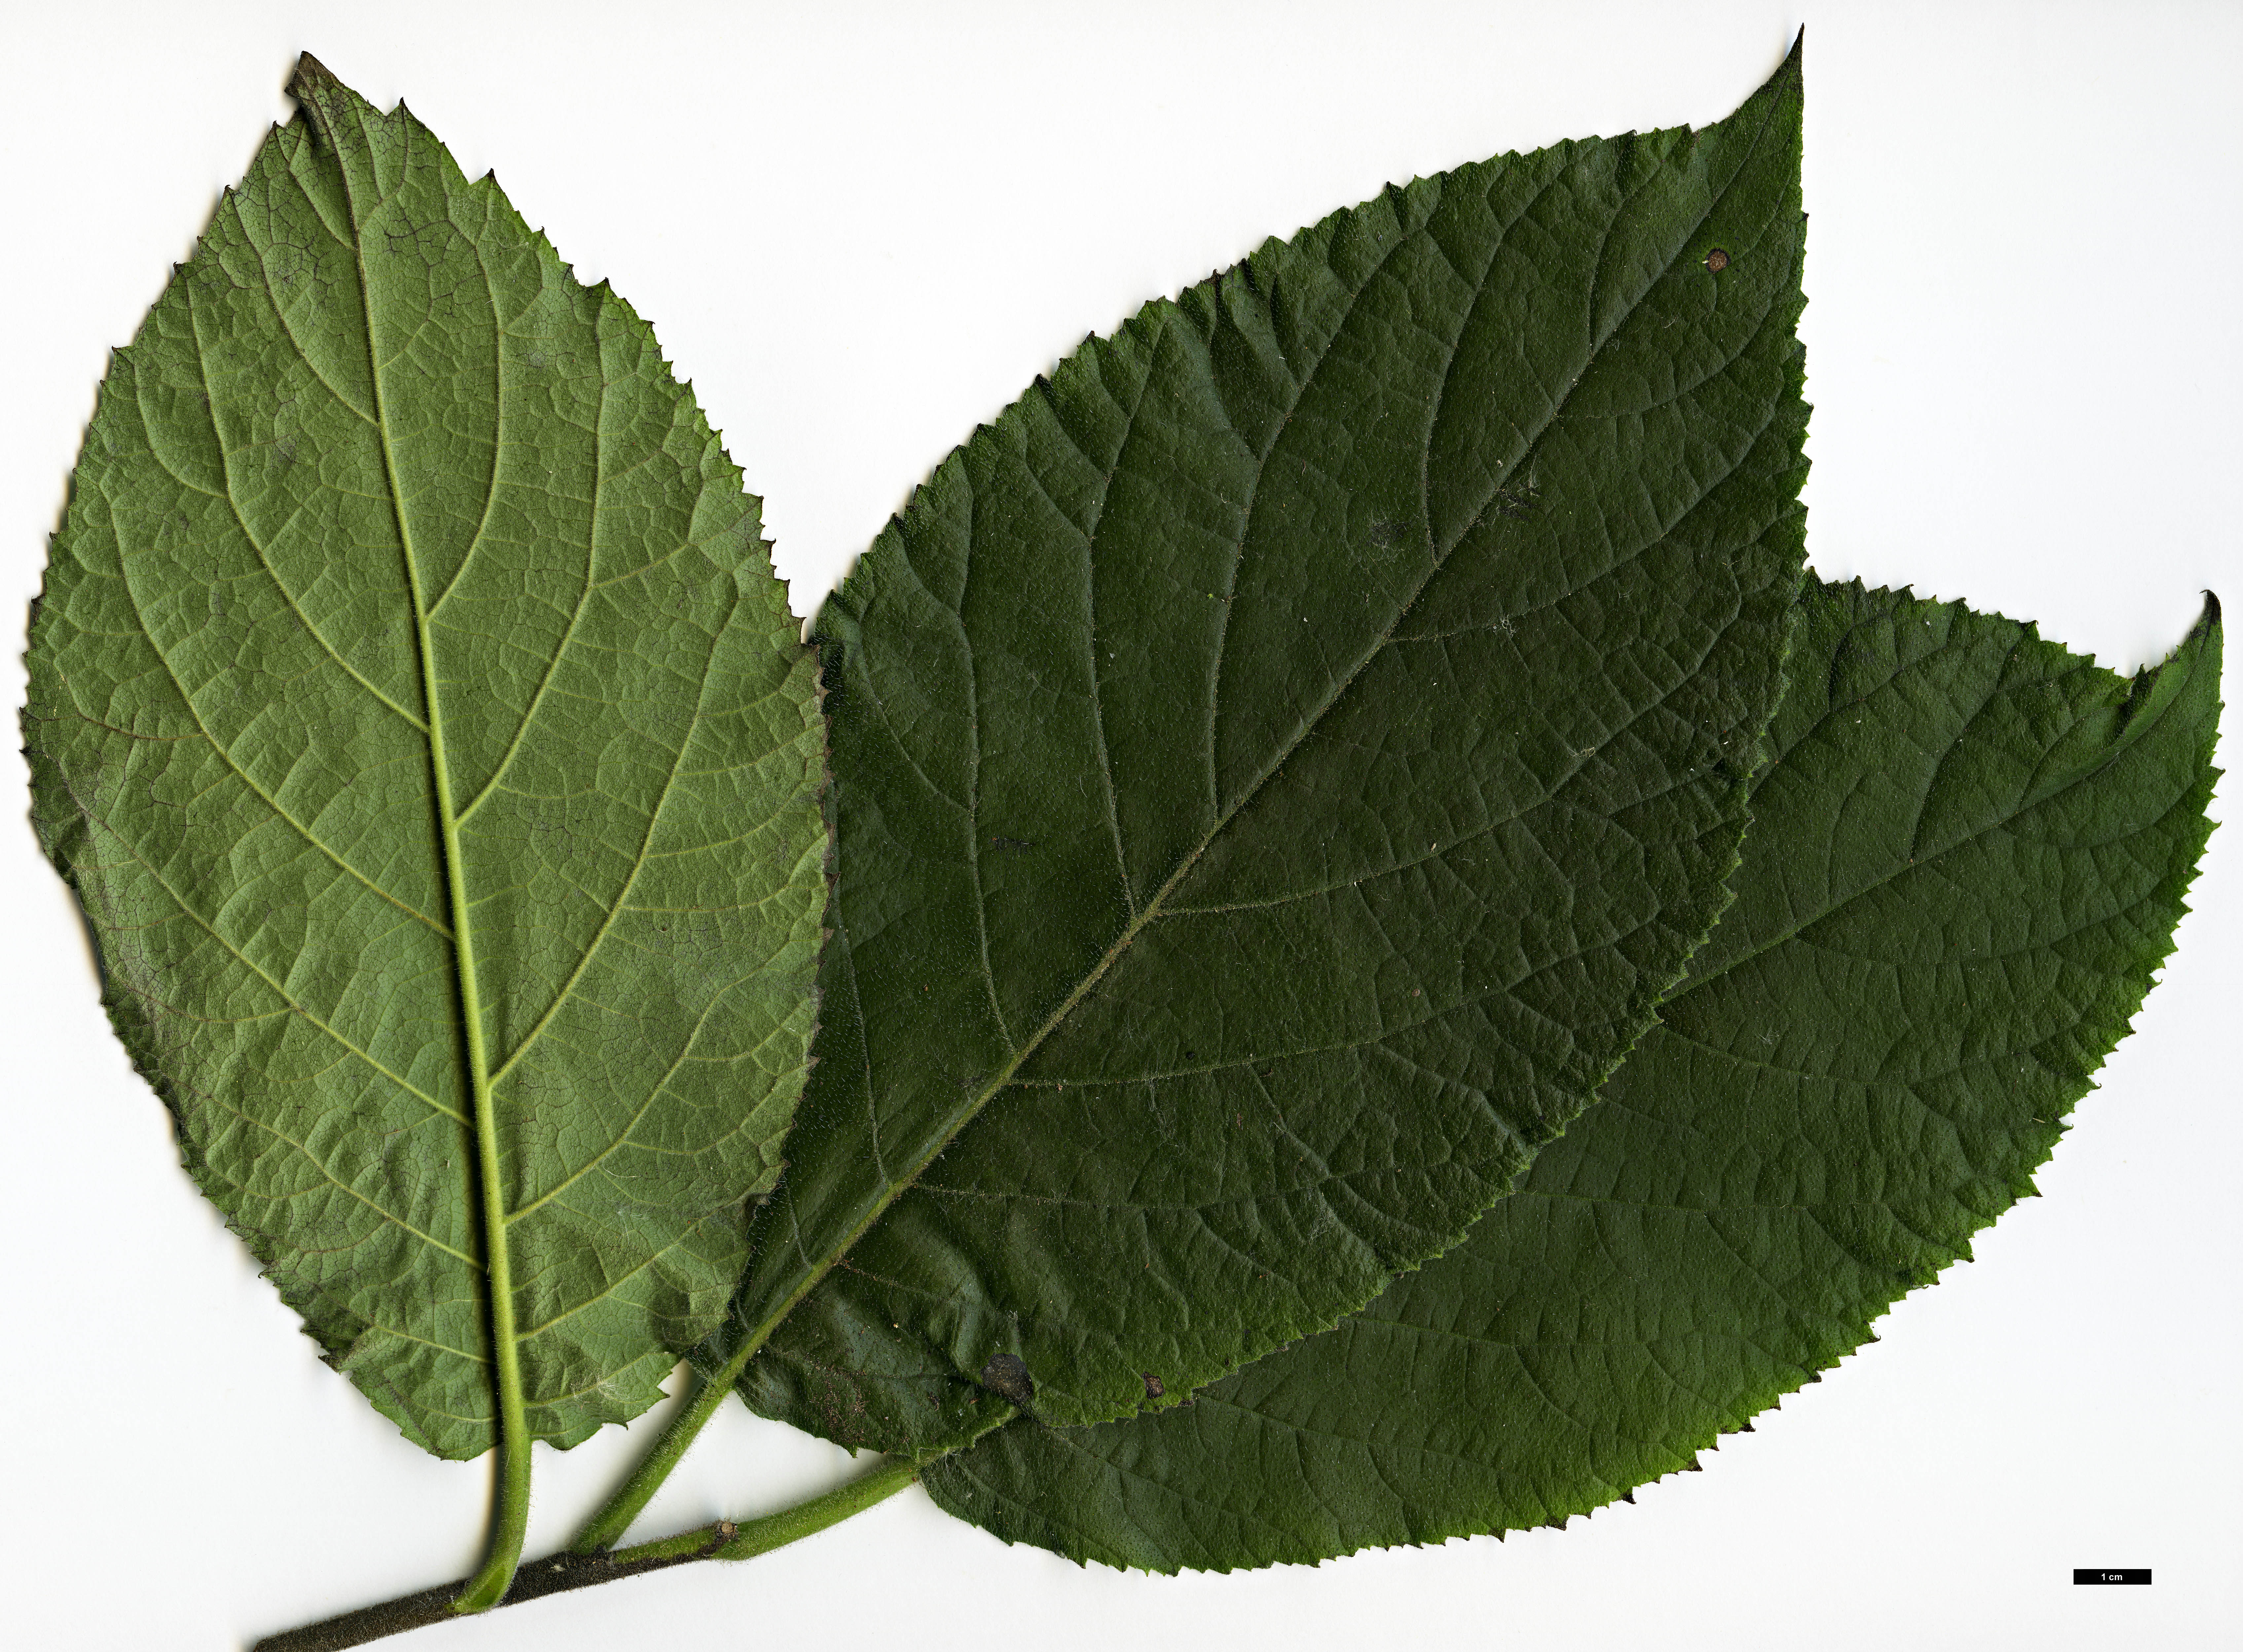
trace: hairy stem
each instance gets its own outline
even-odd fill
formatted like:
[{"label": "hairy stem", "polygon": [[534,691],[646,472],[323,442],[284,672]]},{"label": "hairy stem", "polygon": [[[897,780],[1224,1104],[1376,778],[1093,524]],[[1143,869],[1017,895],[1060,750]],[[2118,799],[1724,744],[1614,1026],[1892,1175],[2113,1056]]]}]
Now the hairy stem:
[{"label": "hairy stem", "polygon": [[[642,1511],[730,1393],[744,1367],[803,1293],[800,1290],[751,1334],[714,1377],[704,1379],[689,1365],[691,1379],[699,1384],[690,1403],[673,1419],[626,1481],[582,1527],[569,1552],[584,1558],[606,1553]],[[1013,1406],[994,1406],[973,1436],[951,1449],[961,1449],[1020,1414]]]},{"label": "hairy stem", "polygon": [[[793,1507],[753,1521],[740,1522],[711,1558],[731,1561],[745,1560],[785,1546],[868,1509],[917,1480],[923,1466],[906,1460],[888,1459],[863,1476]],[[618,1552],[618,1558],[639,1552],[636,1548]]]},{"label": "hairy stem", "polygon": [[[571,1553],[585,1557],[608,1551],[630,1527],[728,1395],[738,1372],[729,1363],[715,1379],[704,1379],[689,1365],[690,1379],[697,1384],[690,1402],[675,1416],[622,1487],[585,1522],[571,1546]],[[750,1344],[745,1352],[751,1358],[756,1345]],[[744,1370],[744,1357],[737,1364]]]},{"label": "hairy stem", "polygon": [[[720,1521],[660,1540],[595,1556],[563,1552],[522,1565],[495,1606],[509,1606],[700,1561],[746,1560],[795,1542],[869,1508],[909,1486],[919,1474],[918,1464],[886,1458],[866,1474],[786,1509],[744,1521]],[[263,1638],[251,1652],[336,1652],[453,1619],[467,1584],[464,1581],[435,1587]]]}]

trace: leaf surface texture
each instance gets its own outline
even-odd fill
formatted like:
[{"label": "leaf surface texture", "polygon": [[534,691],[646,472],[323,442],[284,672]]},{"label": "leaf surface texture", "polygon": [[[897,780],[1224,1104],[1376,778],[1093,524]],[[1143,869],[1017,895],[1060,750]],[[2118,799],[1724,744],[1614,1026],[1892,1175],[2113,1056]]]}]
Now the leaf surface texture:
[{"label": "leaf surface texture", "polygon": [[1333,217],[1088,343],[941,465],[820,615],[836,791],[839,873],[817,1064],[728,1338],[764,1347],[742,1382],[751,1406],[845,1442],[924,1452],[964,1438],[1001,1396],[1054,1423],[1124,1415],[1333,1322],[1456,1238],[1578,1109],[1635,1039],[1721,906],[1770,706],[1802,553],[1798,60],[1715,126],[1564,145],[1420,180]]},{"label": "leaf surface texture", "polygon": [[1811,584],[1772,765],[1757,785],[1736,899],[1649,1034],[1590,1109],[1452,1252],[1398,1282],[1361,1314],[1209,1386],[1188,1406],[1091,1428],[1014,1422],[924,1474],[939,1504],[1006,1537],[1120,1566],[1225,1570],[1564,1521],[1674,1470],[1861,1345],[1889,1305],[1969,1252],[1970,1237],[2022,1197],[2166,958],[2208,828],[2221,637],[2215,607],[2166,664],[2128,681],[2040,640],[2029,626],[1891,592]]},{"label": "leaf surface texture", "polygon": [[297,119],[273,132],[104,381],[33,628],[26,727],[42,841],[80,895],[100,945],[109,1009],[136,1062],[174,1111],[187,1163],[335,1363],[416,1442],[445,1456],[474,1455],[493,1441],[486,1231],[475,1190],[475,1090],[486,1083],[498,1128],[506,1238],[531,1428],[563,1446],[650,1405],[675,1354],[711,1329],[743,1259],[746,1200],[771,1184],[805,1064],[825,858],[814,659],[800,646],[760,537],[758,508],[639,318],[605,287],[586,290],[487,178],[473,183],[403,108],[384,117],[306,60]]}]

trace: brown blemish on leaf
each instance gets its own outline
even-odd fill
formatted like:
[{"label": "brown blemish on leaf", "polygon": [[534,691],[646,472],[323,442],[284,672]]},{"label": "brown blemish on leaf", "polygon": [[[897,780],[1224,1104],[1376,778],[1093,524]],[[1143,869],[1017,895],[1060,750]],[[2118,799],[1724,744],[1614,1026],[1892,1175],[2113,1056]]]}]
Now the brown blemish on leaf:
[{"label": "brown blemish on leaf", "polygon": [[982,1386],[998,1394],[1016,1406],[1026,1408],[1033,1399],[1034,1389],[1033,1381],[1023,1361],[1016,1354],[1000,1352],[992,1356],[981,1371],[979,1379]]}]

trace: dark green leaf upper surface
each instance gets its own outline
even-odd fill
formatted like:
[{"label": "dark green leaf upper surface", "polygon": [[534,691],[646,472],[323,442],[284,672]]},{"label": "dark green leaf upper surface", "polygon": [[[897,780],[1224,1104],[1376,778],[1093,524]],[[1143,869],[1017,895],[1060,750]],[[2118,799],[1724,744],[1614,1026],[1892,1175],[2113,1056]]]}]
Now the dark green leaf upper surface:
[{"label": "dark green leaf upper surface", "polygon": [[[111,1014],[138,1064],[175,1112],[187,1162],[336,1363],[417,1442],[446,1455],[472,1455],[493,1439],[484,1230],[475,1193],[474,1093],[480,1077],[494,1098],[530,1426],[563,1445],[650,1405],[675,1356],[715,1323],[743,1258],[744,1201],[777,1176],[777,1145],[803,1081],[824,888],[821,739],[813,675],[760,542],[758,507],[641,320],[605,287],[586,291],[487,179],[473,183],[405,110],[383,117],[308,62],[295,84],[305,113],[271,137],[104,381],[33,629],[27,732],[42,840],[82,899],[99,941]],[[461,1004],[480,988],[475,1041]]]},{"label": "dark green leaf upper surface", "polygon": [[1393,188],[1089,342],[941,466],[821,614],[840,858],[818,1062],[729,1336],[772,1338],[743,1381],[751,1404],[839,1440],[921,1451],[956,1440],[1002,1394],[1054,1420],[1097,1420],[1171,1396],[1337,1318],[1458,1237],[1625,1053],[1718,909],[1742,826],[1742,779],[1759,756],[1802,556],[1800,83],[1795,57],[1734,117],[1712,127],[1564,145]]},{"label": "dark green leaf upper surface", "polygon": [[2038,639],[2030,627],[1889,592],[1811,586],[1773,764],[1757,786],[1736,900],[1647,1036],[1591,1109],[1453,1252],[1397,1284],[1357,1318],[1210,1386],[1189,1407],[1088,1429],[1015,1422],[925,1474],[940,1504],[1007,1537],[1121,1566],[1229,1569],[1561,1521],[1669,1472],[1862,1344],[1890,1304],[1967,1252],[1970,1236],[2031,1190],[2031,1179],[2166,957],[2206,834],[2221,644],[2215,608],[2168,663],[2129,682]]}]

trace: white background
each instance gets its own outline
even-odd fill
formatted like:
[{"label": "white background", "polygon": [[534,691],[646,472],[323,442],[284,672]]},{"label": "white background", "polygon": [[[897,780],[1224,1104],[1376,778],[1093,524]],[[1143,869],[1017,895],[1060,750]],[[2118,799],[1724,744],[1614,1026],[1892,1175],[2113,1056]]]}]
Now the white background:
[{"label": "white background", "polygon": [[[1562,138],[1723,117],[1806,24],[1812,563],[2041,621],[2046,634],[2130,670],[2179,639],[2208,585],[2243,597],[2236,516],[2243,402],[2243,10],[2233,3],[1647,4],[747,5],[179,4],[0,11],[0,609],[17,638],[98,378],[263,136],[296,51],[308,48],[379,105],[406,96],[473,174],[489,167],[588,280],[607,277],[649,318],[764,496],[781,571],[805,613],[933,462],[1082,336],[1390,180]],[[426,1652],[697,1646],[1493,1647],[2191,1649],[2242,1645],[2242,1136],[2233,1036],[2243,994],[2243,844],[2215,840],[2172,963],[2040,1184],[1940,1286],[1903,1303],[1869,1347],[1706,1461],[1568,1529],[1223,1578],[1087,1571],[948,1521],[915,1491],[816,1540],[743,1568],[699,1567],[421,1634]],[[422,1457],[328,1369],[178,1168],[165,1116],[110,1035],[75,912],[25,826],[20,765],[8,764],[0,839],[0,1639],[20,1647],[209,1649],[461,1572],[478,1550],[487,1470]],[[840,1453],[731,1410],[638,1532],[778,1506],[846,1472]],[[647,1437],[650,1418],[564,1455],[540,1451],[533,1553],[558,1543]],[[2073,1566],[2152,1566],[2150,1589],[2075,1589]],[[19,643],[7,642],[0,702],[21,704]]]}]

